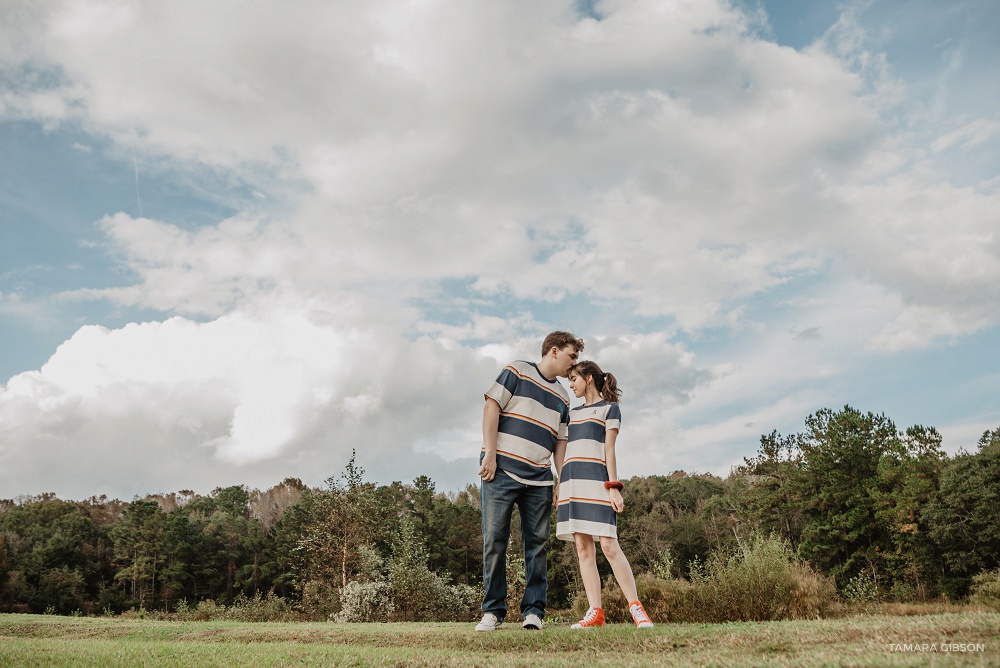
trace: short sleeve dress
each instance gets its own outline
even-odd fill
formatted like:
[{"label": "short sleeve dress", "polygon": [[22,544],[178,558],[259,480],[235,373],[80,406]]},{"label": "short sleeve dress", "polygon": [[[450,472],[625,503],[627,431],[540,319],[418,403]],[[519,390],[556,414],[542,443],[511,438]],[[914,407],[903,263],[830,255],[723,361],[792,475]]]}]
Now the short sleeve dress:
[{"label": "short sleeve dress", "polygon": [[616,514],[610,502],[610,493],[603,485],[609,478],[605,457],[605,438],[608,430],[620,429],[621,415],[619,405],[614,402],[602,401],[594,404],[581,406],[571,410],[567,447],[559,483],[556,537],[565,540],[574,540],[573,534],[578,533],[599,536],[617,537]]}]

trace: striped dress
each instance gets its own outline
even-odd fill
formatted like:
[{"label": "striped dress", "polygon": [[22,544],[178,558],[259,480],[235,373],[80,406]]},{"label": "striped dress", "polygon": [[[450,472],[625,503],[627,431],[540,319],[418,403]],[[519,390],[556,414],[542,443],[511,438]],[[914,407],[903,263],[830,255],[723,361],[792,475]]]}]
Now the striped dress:
[{"label": "striped dress", "polygon": [[602,401],[591,405],[580,406],[570,411],[569,438],[559,484],[557,519],[557,537],[564,540],[574,540],[573,534],[578,533],[599,536],[617,537],[616,514],[611,505],[609,491],[602,484],[609,480],[605,457],[605,438],[608,430],[620,429],[621,415],[619,404],[612,402]]}]

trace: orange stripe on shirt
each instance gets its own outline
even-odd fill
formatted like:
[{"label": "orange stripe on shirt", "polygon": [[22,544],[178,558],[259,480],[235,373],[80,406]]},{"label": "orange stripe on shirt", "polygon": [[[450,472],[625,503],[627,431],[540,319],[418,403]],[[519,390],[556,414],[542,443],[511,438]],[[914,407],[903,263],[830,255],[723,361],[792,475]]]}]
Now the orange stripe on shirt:
[{"label": "orange stripe on shirt", "polygon": [[575,457],[568,458],[564,460],[564,465],[570,462],[577,461],[582,461],[598,463],[604,464],[605,460],[599,458],[583,457],[573,456]]},{"label": "orange stripe on shirt", "polygon": [[519,419],[535,424],[544,428],[554,435],[558,436],[558,431],[541,421],[521,414],[503,411],[502,415]]},{"label": "orange stripe on shirt", "polygon": [[562,505],[566,503],[575,502],[593,503],[603,505],[612,505],[610,500],[594,499],[578,497],[571,497],[565,500],[561,499],[559,500],[558,505]]},{"label": "orange stripe on shirt", "polygon": [[534,384],[538,387],[550,393],[562,401],[566,400],[555,390],[542,384],[532,377],[520,373],[517,369],[509,365],[506,368],[519,377]]},{"label": "orange stripe on shirt", "polygon": [[[509,458],[518,460],[537,468],[551,468],[549,463],[540,464],[535,461],[531,460],[519,455],[514,454],[504,450],[498,449],[496,454],[502,454]],[[485,447],[482,447],[480,451],[485,452]]]},{"label": "orange stripe on shirt", "polygon": [[603,426],[605,426],[606,422],[597,418],[589,417],[579,419],[571,419],[571,424],[581,424],[589,422]]}]

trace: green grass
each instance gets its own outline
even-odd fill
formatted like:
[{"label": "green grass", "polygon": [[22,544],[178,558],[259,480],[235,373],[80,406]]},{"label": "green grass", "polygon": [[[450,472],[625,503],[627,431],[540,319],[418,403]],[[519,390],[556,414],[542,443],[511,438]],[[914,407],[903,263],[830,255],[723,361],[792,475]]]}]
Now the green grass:
[{"label": "green grass", "polygon": [[[129,666],[198,667],[217,666],[489,666],[520,666],[538,668],[569,666],[629,668],[640,666],[903,666],[1000,665],[1000,612],[969,611],[965,612],[903,617],[876,615],[824,620],[717,624],[662,624],[650,631],[639,631],[630,625],[617,625],[582,632],[570,630],[567,624],[551,624],[542,632],[526,632],[517,625],[508,625],[493,633],[474,633],[471,624],[435,623],[360,624],[296,623],[180,622],[109,618],[76,618],[24,615],[0,615],[0,666]],[[984,650],[961,653],[936,651],[892,651],[890,644],[922,644],[961,643],[985,645]]]}]

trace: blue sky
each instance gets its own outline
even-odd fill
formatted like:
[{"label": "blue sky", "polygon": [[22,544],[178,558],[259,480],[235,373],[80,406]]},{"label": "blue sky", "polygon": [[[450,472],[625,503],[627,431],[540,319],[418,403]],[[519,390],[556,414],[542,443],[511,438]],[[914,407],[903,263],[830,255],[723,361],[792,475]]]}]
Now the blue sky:
[{"label": "blue sky", "polygon": [[264,488],[292,475],[315,485],[342,468],[353,447],[370,476],[382,482],[428,474],[447,490],[475,481],[481,392],[506,360],[533,357],[548,330],[569,329],[586,339],[588,355],[620,376],[625,390],[622,475],[706,470],[722,475],[755,451],[760,433],[798,431],[811,411],[845,404],[889,415],[900,428],[919,423],[940,428],[948,451],[972,447],[982,430],[1000,425],[1000,319],[994,306],[1000,296],[1000,87],[994,65],[1000,57],[1000,6],[993,2],[548,1],[491,8],[265,1],[238,15],[190,1],[157,9],[131,2],[15,3],[0,33],[0,429],[0,499],[50,490],[71,497],[138,494],[241,483]]}]

